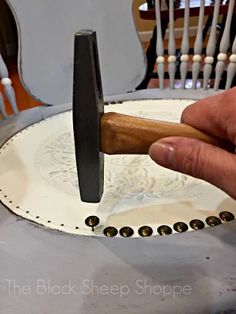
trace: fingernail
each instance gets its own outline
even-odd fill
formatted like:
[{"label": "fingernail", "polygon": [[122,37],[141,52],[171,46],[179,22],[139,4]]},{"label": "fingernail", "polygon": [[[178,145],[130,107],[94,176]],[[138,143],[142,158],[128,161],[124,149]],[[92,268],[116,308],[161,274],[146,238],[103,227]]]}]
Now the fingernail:
[{"label": "fingernail", "polygon": [[174,165],[175,159],[175,150],[173,146],[169,143],[162,141],[158,141],[151,145],[151,146],[149,150],[149,154],[150,156],[154,161],[162,166],[166,167],[170,167]]}]

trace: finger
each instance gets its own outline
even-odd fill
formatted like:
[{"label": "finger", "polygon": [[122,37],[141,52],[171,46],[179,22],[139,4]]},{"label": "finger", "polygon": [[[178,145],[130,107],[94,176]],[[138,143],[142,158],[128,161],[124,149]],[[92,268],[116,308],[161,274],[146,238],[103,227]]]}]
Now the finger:
[{"label": "finger", "polygon": [[236,190],[235,186],[236,178],[236,156],[217,147],[207,144],[195,139],[176,137],[169,137],[158,141],[151,146],[149,150],[149,155],[155,162],[164,167],[190,175],[194,177],[202,179],[220,188],[233,197],[236,198]]},{"label": "finger", "polygon": [[232,143],[236,144],[236,126],[235,122],[236,112],[236,88],[232,88],[232,89],[220,94],[206,98],[195,103],[185,108],[182,114],[181,121],[182,122],[190,125],[217,137],[230,140]]}]

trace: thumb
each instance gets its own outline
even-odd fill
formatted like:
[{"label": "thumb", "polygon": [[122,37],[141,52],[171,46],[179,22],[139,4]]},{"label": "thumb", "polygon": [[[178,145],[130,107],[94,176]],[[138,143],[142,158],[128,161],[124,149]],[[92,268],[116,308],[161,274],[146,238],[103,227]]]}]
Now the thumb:
[{"label": "thumb", "polygon": [[158,164],[164,167],[190,175],[194,177],[202,179],[218,187],[236,199],[236,190],[235,186],[236,178],[236,155],[230,153],[222,149],[200,141],[195,139],[180,137],[170,137],[159,140],[150,146],[149,153],[150,157]]}]

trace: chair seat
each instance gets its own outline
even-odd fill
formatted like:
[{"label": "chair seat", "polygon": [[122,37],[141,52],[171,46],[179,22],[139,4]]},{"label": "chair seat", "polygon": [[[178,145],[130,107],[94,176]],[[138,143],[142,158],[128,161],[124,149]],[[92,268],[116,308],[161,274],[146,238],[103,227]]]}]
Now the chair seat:
[{"label": "chair seat", "polygon": [[[236,252],[234,248],[236,229],[235,222],[195,232],[184,233],[178,236],[163,237],[159,236],[146,239],[111,239],[92,237],[74,236],[38,226],[27,220],[20,220],[0,203],[0,244],[1,248],[0,287],[1,295],[0,312],[6,314],[47,313],[50,308],[50,314],[94,313],[94,304],[96,304],[96,314],[104,314],[108,307],[113,314],[131,314],[133,309],[133,313],[156,313],[156,309],[170,313],[174,313],[178,303],[178,311],[185,313],[205,313],[206,309],[210,312],[229,311],[235,309],[234,282]],[[5,121],[0,126],[0,146],[22,129],[36,122],[69,109],[71,105],[34,108],[20,113],[11,119]],[[20,294],[21,287],[31,292],[29,300],[28,295]],[[109,296],[104,294],[104,284],[108,288]],[[222,290],[222,286],[228,288]],[[163,289],[172,289],[167,291]]]}]

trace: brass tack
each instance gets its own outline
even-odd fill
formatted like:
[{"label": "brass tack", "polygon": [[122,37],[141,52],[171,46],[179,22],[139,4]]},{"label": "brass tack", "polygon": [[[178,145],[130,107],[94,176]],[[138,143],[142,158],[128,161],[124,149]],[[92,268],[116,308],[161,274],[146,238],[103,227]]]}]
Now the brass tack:
[{"label": "brass tack", "polygon": [[118,230],[114,227],[109,226],[107,227],[103,230],[104,235],[107,237],[114,237],[118,234]]},{"label": "brass tack", "polygon": [[122,227],[119,232],[122,237],[131,237],[134,233],[133,229],[129,227],[125,226],[126,227]]},{"label": "brass tack", "polygon": [[87,226],[92,228],[92,231],[94,231],[94,227],[96,227],[99,223],[100,221],[98,217],[96,216],[90,216],[86,218],[85,223]]},{"label": "brass tack", "polygon": [[206,218],[206,222],[208,225],[213,227],[214,226],[221,224],[221,222],[219,218],[214,216],[210,216]]},{"label": "brass tack", "polygon": [[173,225],[174,230],[180,233],[185,232],[189,229],[188,228],[187,224],[186,224],[183,222],[178,222]]},{"label": "brass tack", "polygon": [[201,220],[197,219],[192,220],[190,221],[190,225],[192,229],[197,230],[203,229],[205,225],[204,224]]},{"label": "brass tack", "polygon": [[151,227],[147,226],[143,226],[139,228],[138,232],[140,236],[144,237],[148,237],[152,235],[153,233],[153,231]]},{"label": "brass tack", "polygon": [[167,235],[171,234],[172,232],[172,231],[171,227],[170,227],[166,225],[163,225],[159,227],[158,228],[157,230],[159,234],[164,236]]},{"label": "brass tack", "polygon": [[222,211],[219,215],[221,219],[221,220],[226,221],[231,221],[235,219],[234,215],[230,212],[226,211]]}]

